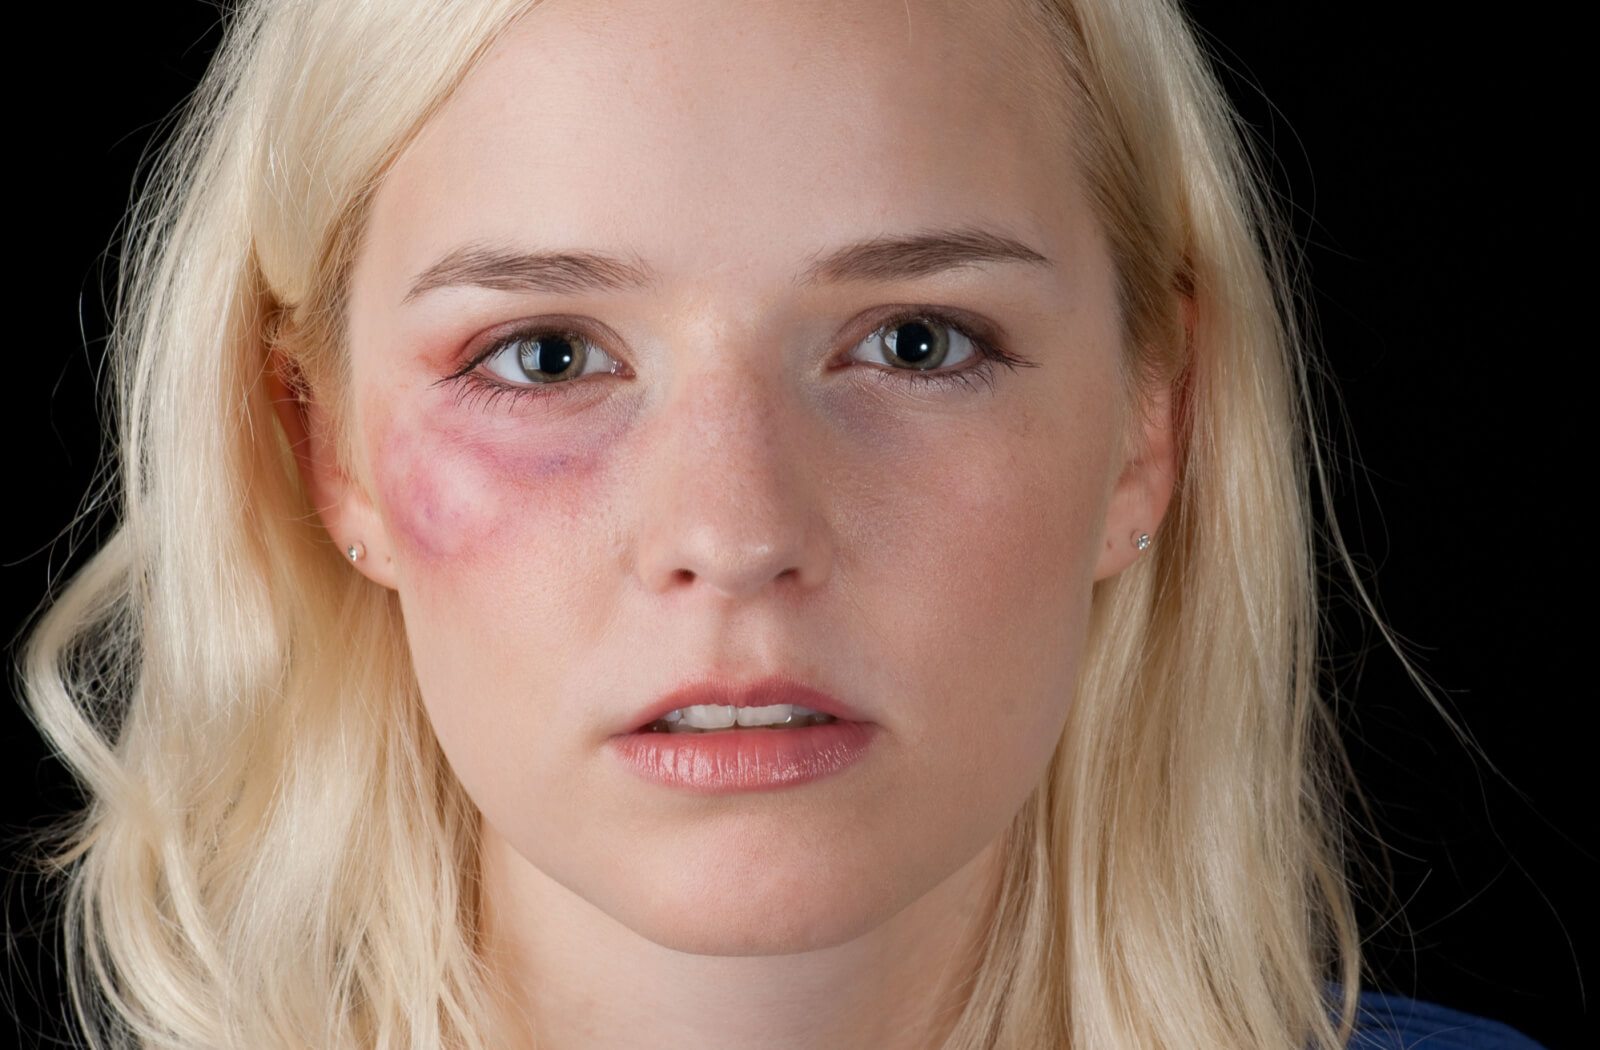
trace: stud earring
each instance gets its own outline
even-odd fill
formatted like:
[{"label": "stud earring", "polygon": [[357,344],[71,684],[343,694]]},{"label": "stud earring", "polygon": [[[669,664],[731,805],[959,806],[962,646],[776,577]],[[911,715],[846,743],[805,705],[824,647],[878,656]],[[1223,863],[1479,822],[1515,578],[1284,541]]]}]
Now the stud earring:
[{"label": "stud earring", "polygon": [[366,553],[366,549],[363,543],[359,540],[352,543],[347,547],[345,552],[349,560],[354,564],[364,557]]},{"label": "stud earring", "polygon": [[1147,533],[1135,532],[1131,538],[1132,544],[1136,547],[1138,551],[1142,552],[1149,548],[1152,542],[1151,536]]}]

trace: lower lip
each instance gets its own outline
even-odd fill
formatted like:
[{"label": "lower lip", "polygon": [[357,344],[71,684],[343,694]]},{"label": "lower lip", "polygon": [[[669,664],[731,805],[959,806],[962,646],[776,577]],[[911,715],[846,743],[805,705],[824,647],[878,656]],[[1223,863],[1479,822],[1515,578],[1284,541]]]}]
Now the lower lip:
[{"label": "lower lip", "polygon": [[843,771],[860,759],[876,734],[869,723],[838,721],[821,725],[790,729],[738,729],[709,733],[638,732],[613,738],[612,746],[624,764],[645,779],[671,787],[712,794],[773,790],[818,780]]}]

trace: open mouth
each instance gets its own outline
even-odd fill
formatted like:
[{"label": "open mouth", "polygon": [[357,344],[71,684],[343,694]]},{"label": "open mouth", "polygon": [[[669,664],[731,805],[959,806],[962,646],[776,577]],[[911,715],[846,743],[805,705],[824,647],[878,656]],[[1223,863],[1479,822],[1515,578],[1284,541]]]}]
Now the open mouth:
[{"label": "open mouth", "polygon": [[700,794],[720,794],[787,789],[841,773],[864,757],[877,735],[877,726],[846,704],[824,692],[779,674],[749,682],[704,681],[672,691],[638,714],[638,721],[611,738],[610,749],[625,767],[648,782]]},{"label": "open mouth", "polygon": [[780,730],[830,724],[837,720],[831,715],[795,704],[776,704],[764,706],[745,706],[702,704],[677,708],[643,727],[639,732],[700,734],[713,733],[735,729],[759,729]]}]

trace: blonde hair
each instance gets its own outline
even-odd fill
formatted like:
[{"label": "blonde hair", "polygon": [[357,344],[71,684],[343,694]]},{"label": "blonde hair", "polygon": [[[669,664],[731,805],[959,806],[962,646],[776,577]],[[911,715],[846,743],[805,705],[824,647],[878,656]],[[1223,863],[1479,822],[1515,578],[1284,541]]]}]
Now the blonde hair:
[{"label": "blonde hair", "polygon": [[[344,385],[343,292],[371,196],[391,161],[530,0],[391,0],[385,4],[246,1],[133,216],[116,329],[122,517],[115,535],[43,616],[23,658],[28,704],[37,723],[84,784],[91,801],[61,852],[75,1011],[95,1045],[157,1047],[483,1047],[492,1045],[492,984],[475,951],[477,812],[442,758],[420,703],[394,595],[343,569],[309,505],[266,390],[270,361],[287,362],[285,377],[337,402]],[[1316,615],[1307,478],[1304,376],[1275,229],[1223,96],[1173,0],[1032,0],[1028,7],[1072,91],[1070,126],[1118,271],[1131,375],[1172,389],[1183,433],[1178,493],[1151,557],[1097,587],[1079,694],[1048,772],[1013,824],[1002,891],[979,972],[947,1048],[1325,1048],[1344,1044],[1353,1012],[1359,954],[1343,872],[1330,761],[1335,742],[1316,692]],[[1344,984],[1340,1018],[1331,1017],[1330,976]]]}]

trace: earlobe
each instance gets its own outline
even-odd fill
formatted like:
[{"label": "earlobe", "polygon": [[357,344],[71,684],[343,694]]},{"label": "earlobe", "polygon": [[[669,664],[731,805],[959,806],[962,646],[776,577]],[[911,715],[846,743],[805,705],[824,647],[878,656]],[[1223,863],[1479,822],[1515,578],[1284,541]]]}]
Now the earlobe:
[{"label": "earlobe", "polygon": [[1159,529],[1171,500],[1177,476],[1177,443],[1172,391],[1165,387],[1139,400],[1140,423],[1130,436],[1128,450],[1108,507],[1100,557],[1095,570],[1095,580],[1110,578],[1140,559],[1159,539]]},{"label": "earlobe", "polygon": [[266,376],[268,394],[293,455],[303,485],[330,539],[357,570],[378,584],[392,589],[396,586],[386,533],[380,516],[368,495],[344,468],[340,460],[334,422],[325,406],[317,401],[296,364],[283,353],[271,353]]}]

